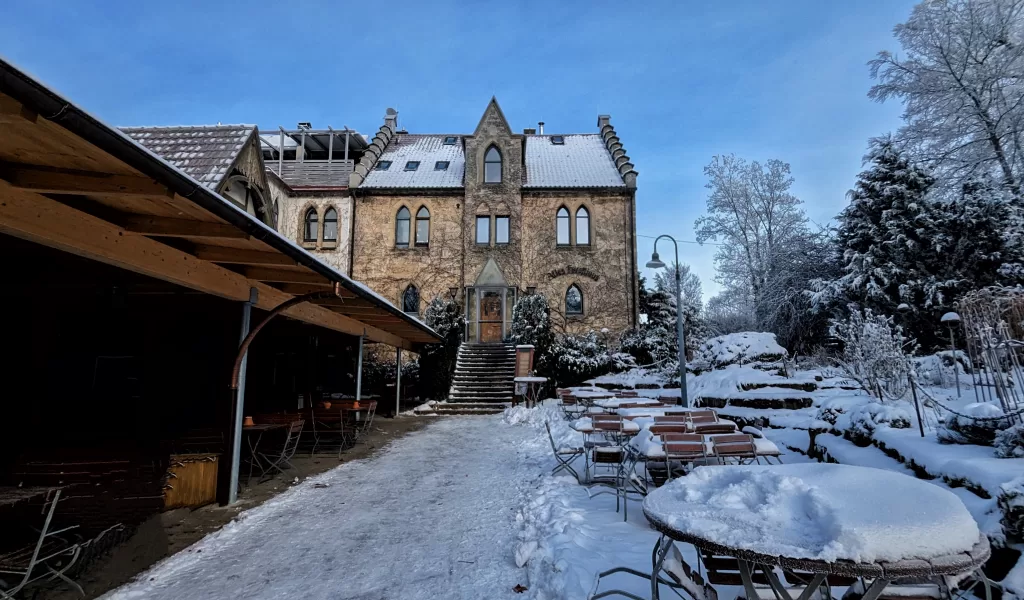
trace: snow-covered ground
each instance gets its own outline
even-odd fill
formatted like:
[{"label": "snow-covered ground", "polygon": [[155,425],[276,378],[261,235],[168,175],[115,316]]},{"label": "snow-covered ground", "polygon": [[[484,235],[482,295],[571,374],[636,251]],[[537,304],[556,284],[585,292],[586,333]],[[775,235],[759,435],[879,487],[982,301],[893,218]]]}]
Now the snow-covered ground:
[{"label": "snow-covered ground", "polygon": [[373,458],[349,463],[303,483],[261,506],[246,512],[235,522],[155,566],[136,581],[108,594],[109,600],[148,599],[332,599],[523,598],[512,590],[518,584],[527,585],[525,573],[516,566],[512,553],[519,527],[515,517],[547,466],[538,461],[551,455],[547,440],[535,430],[525,436],[522,428],[506,425],[499,417],[447,417],[396,441]]}]

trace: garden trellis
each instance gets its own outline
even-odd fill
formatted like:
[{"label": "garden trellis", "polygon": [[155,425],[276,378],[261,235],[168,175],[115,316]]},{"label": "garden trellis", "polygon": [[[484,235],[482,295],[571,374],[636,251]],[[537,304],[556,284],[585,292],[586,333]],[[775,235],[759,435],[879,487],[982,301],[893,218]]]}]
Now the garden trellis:
[{"label": "garden trellis", "polygon": [[1021,384],[1024,379],[1024,288],[990,287],[970,293],[956,304],[963,323],[968,352],[973,365],[972,378],[977,401],[996,403],[1008,414],[1024,407],[1024,393],[1021,389]]}]

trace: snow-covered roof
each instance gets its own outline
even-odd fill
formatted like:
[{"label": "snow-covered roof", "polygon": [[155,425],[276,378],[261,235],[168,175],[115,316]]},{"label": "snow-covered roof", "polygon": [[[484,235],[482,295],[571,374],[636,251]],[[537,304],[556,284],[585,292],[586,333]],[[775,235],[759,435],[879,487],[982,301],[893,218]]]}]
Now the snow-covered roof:
[{"label": "snow-covered roof", "polygon": [[123,127],[119,129],[131,138],[212,190],[216,190],[255,129],[255,125],[217,125],[210,126],[134,127]]},{"label": "snow-covered roof", "polygon": [[[465,160],[461,136],[425,134],[403,134],[399,133],[391,140],[366,178],[363,187],[370,188],[463,188]],[[420,165],[414,170],[407,170],[406,165],[411,161],[418,161]],[[455,144],[444,145],[445,137],[456,137]],[[447,169],[437,169],[437,162],[448,162]],[[385,171],[380,168],[383,161],[390,161],[390,165]]]},{"label": "snow-covered roof", "polygon": [[[600,134],[568,134],[560,136],[556,135],[525,135],[525,174],[523,187],[531,188],[573,188],[626,187]],[[551,137],[561,137],[565,144],[553,144]]]}]

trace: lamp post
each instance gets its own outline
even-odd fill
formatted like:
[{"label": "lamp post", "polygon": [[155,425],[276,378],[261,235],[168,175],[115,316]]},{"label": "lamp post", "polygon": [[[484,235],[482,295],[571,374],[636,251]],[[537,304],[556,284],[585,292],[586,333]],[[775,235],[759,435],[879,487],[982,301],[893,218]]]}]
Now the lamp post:
[{"label": "lamp post", "polygon": [[655,241],[651,260],[646,263],[646,267],[654,269],[665,268],[666,264],[660,260],[657,250],[657,243],[663,238],[667,238],[673,242],[675,249],[675,272],[676,294],[678,362],[681,396],[680,404],[685,407],[689,407],[686,377],[685,335],[683,322],[684,318],[683,312],[682,295],[679,266],[678,245],[675,239],[668,235],[660,235]]},{"label": "lamp post", "polygon": [[946,324],[949,330],[954,372],[958,398],[962,397],[959,380],[959,365],[956,353],[954,332],[953,329],[961,320],[960,316],[955,312],[948,312],[941,317],[941,322]]}]

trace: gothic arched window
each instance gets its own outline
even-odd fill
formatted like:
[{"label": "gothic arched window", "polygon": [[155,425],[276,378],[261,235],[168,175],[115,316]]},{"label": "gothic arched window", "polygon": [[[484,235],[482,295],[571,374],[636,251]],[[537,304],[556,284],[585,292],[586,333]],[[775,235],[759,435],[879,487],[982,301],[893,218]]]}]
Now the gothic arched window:
[{"label": "gothic arched window", "polygon": [[559,208],[556,214],[556,241],[557,245],[570,245],[570,215],[568,210],[564,206]]},{"label": "gothic arched window", "polygon": [[303,238],[305,242],[316,242],[318,238],[318,215],[316,209],[311,207],[306,211],[304,219]]},{"label": "gothic arched window", "polygon": [[415,242],[415,246],[427,246],[429,242],[430,216],[429,210],[424,206],[419,209],[416,215]]},{"label": "gothic arched window", "polygon": [[332,207],[325,210],[324,218],[323,241],[328,242],[336,242],[338,238],[338,215],[336,210]]},{"label": "gothic arched window", "polygon": [[582,315],[584,311],[583,294],[581,290],[576,284],[571,284],[568,289],[565,296],[565,313],[568,315]]},{"label": "gothic arched window", "polygon": [[590,245],[590,218],[588,210],[584,207],[581,206],[576,212],[576,239],[575,241],[576,245]]},{"label": "gothic arched window", "polygon": [[403,205],[398,212],[396,218],[396,228],[395,243],[396,247],[405,248],[409,247],[410,235],[410,211]]},{"label": "gothic arched window", "polygon": [[484,161],[484,183],[500,183],[502,180],[502,159],[501,154],[495,146],[491,146],[485,154]]},{"label": "gothic arched window", "polygon": [[408,314],[418,314],[419,308],[419,292],[415,285],[409,284],[403,293],[402,302],[402,311]]}]

